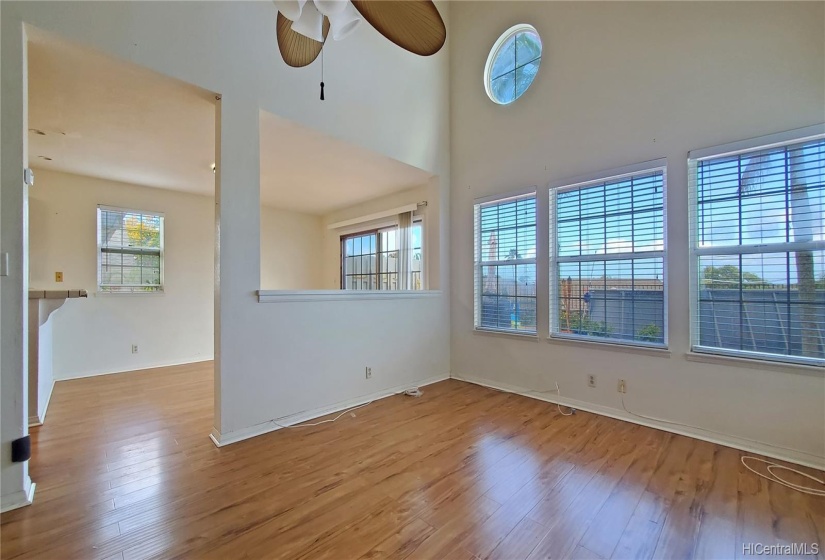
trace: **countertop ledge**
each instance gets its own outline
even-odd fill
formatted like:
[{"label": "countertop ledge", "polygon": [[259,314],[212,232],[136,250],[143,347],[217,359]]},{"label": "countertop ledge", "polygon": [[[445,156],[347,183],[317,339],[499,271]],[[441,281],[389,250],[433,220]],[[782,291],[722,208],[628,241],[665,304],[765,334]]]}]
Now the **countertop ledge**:
[{"label": "countertop ledge", "polygon": [[59,299],[82,298],[87,298],[88,296],[87,291],[83,289],[71,289],[69,290],[29,290],[28,299]]}]

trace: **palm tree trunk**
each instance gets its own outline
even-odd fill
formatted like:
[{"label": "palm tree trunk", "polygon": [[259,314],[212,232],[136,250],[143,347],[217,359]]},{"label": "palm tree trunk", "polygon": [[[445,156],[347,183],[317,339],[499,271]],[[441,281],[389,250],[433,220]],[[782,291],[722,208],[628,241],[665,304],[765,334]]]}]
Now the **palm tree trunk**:
[{"label": "palm tree trunk", "polygon": [[[818,357],[819,352],[818,343],[819,338],[815,305],[816,289],[813,252],[809,250],[795,251],[800,311],[800,326],[802,355],[806,357]],[[804,168],[801,154],[793,158],[791,164],[791,222],[795,242],[807,242],[813,240],[813,232],[810,223],[814,216],[809,201],[806,182],[804,178]]]}]

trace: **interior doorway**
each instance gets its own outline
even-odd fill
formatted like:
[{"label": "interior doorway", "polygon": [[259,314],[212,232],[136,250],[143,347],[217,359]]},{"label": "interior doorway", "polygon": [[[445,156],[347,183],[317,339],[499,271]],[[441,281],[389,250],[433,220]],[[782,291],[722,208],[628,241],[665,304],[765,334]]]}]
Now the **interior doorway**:
[{"label": "interior doorway", "polygon": [[[68,418],[49,417],[50,403],[76,379],[124,375],[158,375],[159,368],[180,368],[211,372],[214,338],[215,165],[216,94],[28,27],[28,164],[36,178],[29,192],[29,419],[34,449],[32,471],[37,478],[37,441],[48,439],[49,421],[70,422]],[[137,437],[140,433],[115,432],[108,426],[84,425],[90,437]],[[158,425],[148,425],[145,433],[157,432]],[[106,399],[104,391],[90,398]]]}]

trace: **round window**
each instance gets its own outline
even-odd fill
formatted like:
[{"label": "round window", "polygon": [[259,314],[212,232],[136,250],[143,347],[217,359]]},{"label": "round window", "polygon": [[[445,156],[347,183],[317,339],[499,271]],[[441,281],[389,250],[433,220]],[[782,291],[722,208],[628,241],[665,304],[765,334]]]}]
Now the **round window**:
[{"label": "round window", "polygon": [[541,40],[535,28],[526,24],[519,24],[508,29],[495,43],[487,59],[484,74],[484,82],[486,91],[491,100],[499,104],[509,104],[519,98],[531,85],[538,71],[541,62],[542,46]]}]

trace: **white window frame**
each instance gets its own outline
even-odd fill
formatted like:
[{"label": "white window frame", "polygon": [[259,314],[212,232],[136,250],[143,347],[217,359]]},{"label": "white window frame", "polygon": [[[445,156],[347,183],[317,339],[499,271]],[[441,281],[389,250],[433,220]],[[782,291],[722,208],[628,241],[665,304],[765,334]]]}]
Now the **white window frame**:
[{"label": "white window frame", "polygon": [[[668,263],[667,252],[668,248],[667,187],[667,158],[653,160],[580,176],[548,184],[549,196],[549,220],[548,224],[549,256],[550,319],[549,330],[551,339],[577,340],[608,345],[643,347],[664,350],[669,348],[668,292]],[[558,322],[560,314],[559,305],[559,292],[557,268],[560,263],[639,259],[645,258],[662,258],[663,266],[662,288],[663,292],[663,343],[656,343],[605,337],[606,338],[568,333],[554,332],[554,327]],[[663,237],[663,246],[662,251],[629,252],[559,257],[556,239],[556,223],[557,193],[569,190],[585,188],[591,185],[618,180],[632,176],[662,172],[662,193],[663,215],[662,219]]]},{"label": "white window frame", "polygon": [[424,291],[428,289],[428,281],[426,269],[426,261],[428,257],[425,215],[413,212],[411,221],[412,225],[420,224],[422,240],[421,250],[423,254],[423,258],[421,262],[421,290],[356,290],[344,288],[346,273],[344,246],[345,238],[362,235],[373,234],[380,236],[380,232],[400,227],[397,219],[391,220],[377,220],[350,226],[339,231],[340,290],[347,292],[369,292],[376,291],[387,292],[410,291]]},{"label": "white window frame", "polygon": [[[165,214],[160,212],[104,205],[97,205],[96,212],[97,254],[97,293],[108,295],[153,295],[164,294],[165,288]],[[108,290],[102,285],[102,253],[103,245],[101,241],[101,211],[108,211],[129,214],[136,214],[159,217],[160,221],[159,234],[160,239],[159,256],[159,268],[160,284],[152,290],[148,291],[143,286],[112,285],[122,289]]]},{"label": "white window frame", "polygon": [[798,250],[809,250],[816,251],[825,250],[825,241],[738,245],[731,245],[703,248],[698,246],[698,186],[697,171],[699,161],[739,155],[748,152],[781,147],[825,138],[825,123],[803,128],[691,151],[688,155],[689,227],[690,245],[690,341],[692,353],[753,359],[764,361],[825,367],[821,359],[751,351],[701,346],[699,334],[699,257],[720,254],[728,255],[791,252]]},{"label": "white window frame", "polygon": [[[499,105],[511,105],[525,94],[528,89],[532,86],[536,78],[541,65],[541,60],[544,55],[544,47],[540,35],[534,26],[526,23],[521,23],[513,26],[508,29],[497,39],[488,55],[484,70],[483,76],[485,91],[490,100]],[[508,40],[522,33],[533,33],[539,40],[541,49],[540,54],[537,58],[539,61],[539,69],[531,82],[520,95],[516,95],[510,102],[504,102],[497,99],[492,90],[492,81],[495,77],[491,75],[492,69],[497,59],[502,48]],[[517,67],[514,63],[514,69],[511,71],[515,74]],[[529,64],[536,60],[536,58],[524,64]],[[506,71],[504,75],[510,73]]]},{"label": "white window frame", "polygon": [[[478,198],[474,200],[473,214],[474,218],[474,286],[473,290],[474,298],[474,331],[482,332],[501,333],[537,338],[539,326],[537,317],[536,331],[516,329],[481,327],[481,299],[483,295],[482,282],[484,266],[507,265],[519,265],[532,264],[536,266],[536,272],[538,276],[537,250],[536,257],[529,259],[520,259],[489,261],[482,260],[480,255],[481,241],[480,214],[481,207],[493,203],[500,203],[518,199],[532,197],[536,198],[536,240],[537,246],[539,237],[538,202],[537,189],[534,187],[518,190],[507,193]],[[536,299],[538,303],[538,286]]]},{"label": "white window frame", "polygon": [[421,249],[422,253],[421,268],[420,272],[421,276],[421,290],[411,290],[413,291],[423,291],[428,289],[427,272],[426,262],[429,254],[426,245],[427,239],[425,218],[424,214],[417,214],[413,213],[412,220],[413,226],[420,223],[421,231]]}]

